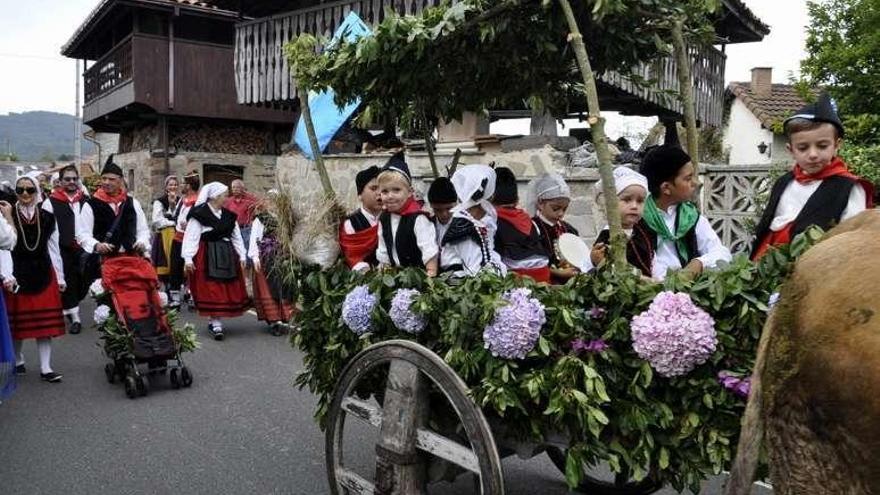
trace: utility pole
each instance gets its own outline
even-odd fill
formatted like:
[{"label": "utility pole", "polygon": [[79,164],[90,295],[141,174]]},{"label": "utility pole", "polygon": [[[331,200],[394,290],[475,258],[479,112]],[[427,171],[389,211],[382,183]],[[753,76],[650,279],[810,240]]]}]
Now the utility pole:
[{"label": "utility pole", "polygon": [[76,86],[75,107],[74,138],[74,151],[75,163],[77,170],[81,172],[80,168],[82,159],[81,141],[82,137],[82,131],[80,99],[80,84],[81,80],[80,75],[80,63],[78,59],[76,61],[75,88]]}]

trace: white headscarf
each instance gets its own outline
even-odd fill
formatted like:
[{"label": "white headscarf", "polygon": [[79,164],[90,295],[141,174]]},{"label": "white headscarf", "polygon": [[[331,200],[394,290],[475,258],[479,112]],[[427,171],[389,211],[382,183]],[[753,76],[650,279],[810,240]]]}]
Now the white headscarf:
[{"label": "white headscarf", "polygon": [[[645,176],[627,167],[620,166],[613,170],[613,175],[616,192],[617,195],[621,194],[623,190],[632,185],[638,185],[648,191],[648,181]],[[598,199],[603,191],[603,183],[600,179],[596,185],[596,196]]]},{"label": "white headscarf", "polygon": [[213,199],[227,192],[229,187],[219,182],[212,182],[203,186],[200,190],[194,206],[198,206],[205,203],[210,199]]},{"label": "white headscarf", "polygon": [[32,171],[20,177],[16,181],[16,185],[19,180],[24,179],[30,180],[36,189],[35,198],[36,198],[34,203],[35,205],[43,201],[42,188],[40,184],[39,177],[44,174],[39,171]]},{"label": "white headscarf", "polygon": [[535,214],[537,210],[537,203],[541,200],[550,200],[560,198],[570,198],[571,194],[570,189],[565,180],[562,176],[556,173],[546,173],[532,180],[529,185],[527,206],[530,213]]},{"label": "white headscarf", "polygon": [[476,164],[478,165],[466,165],[458,168],[452,177],[451,181],[460,203],[452,209],[453,213],[466,210],[474,206],[480,205],[488,212],[495,212],[489,200],[494,195],[496,183],[496,174],[493,168],[486,165]]}]

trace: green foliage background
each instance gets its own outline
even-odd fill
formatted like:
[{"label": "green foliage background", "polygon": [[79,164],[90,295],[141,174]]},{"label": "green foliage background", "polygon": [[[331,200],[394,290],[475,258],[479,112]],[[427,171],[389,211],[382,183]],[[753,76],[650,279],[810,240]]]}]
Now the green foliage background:
[{"label": "green foliage background", "polygon": [[[701,480],[728,467],[737,438],[744,403],[717,384],[717,371],[726,370],[748,374],[768,308],[765,303],[789,271],[793,259],[819,237],[813,230],[782,250],[773,251],[755,265],[740,255],[724,270],[707,272],[693,281],[671,275],[662,285],[644,282],[635,272],[602,270],[594,275],[579,276],[563,287],[540,286],[521,278],[484,275],[451,285],[444,278],[430,279],[418,271],[354,273],[341,266],[325,271],[291,264],[292,279],[298,280],[303,310],[296,316],[300,331],[292,341],[304,354],[304,369],[295,382],[319,396],[316,418],[323,427],[336,382],[345,364],[356,354],[375,342],[398,338],[416,340],[441,356],[468,384],[474,401],[490,416],[500,417],[514,437],[538,442],[557,432],[569,438],[567,481],[574,487],[583,474],[579,466],[607,462],[613,470],[639,478],[651,475],[681,491],[686,487],[698,492]],[[657,375],[632,349],[629,323],[662,290],[685,291],[716,320],[719,347],[709,362],[683,377],[668,379]],[[528,287],[546,308],[547,320],[536,348],[522,361],[494,358],[483,346],[482,331],[492,321],[503,291],[520,286]],[[381,299],[373,315],[374,331],[359,337],[340,321],[341,306],[348,291],[364,283]],[[398,331],[386,314],[397,288],[414,288],[422,291],[413,308],[429,322],[426,330],[417,336]],[[574,338],[606,340],[611,349],[600,354],[575,354],[570,347]],[[598,306],[608,311],[600,318],[591,318],[590,309]]]}]

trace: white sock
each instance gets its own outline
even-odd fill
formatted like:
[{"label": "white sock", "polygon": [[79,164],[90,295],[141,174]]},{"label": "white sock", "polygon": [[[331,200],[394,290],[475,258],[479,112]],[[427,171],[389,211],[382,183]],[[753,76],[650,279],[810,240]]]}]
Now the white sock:
[{"label": "white sock", "polygon": [[213,317],[210,321],[211,326],[216,330],[214,331],[222,331],[222,324],[220,320],[218,319],[213,319]]},{"label": "white sock", "polygon": [[13,340],[14,351],[16,360],[16,366],[24,365],[25,363],[24,357],[22,352],[23,340]]},{"label": "white sock", "polygon": [[40,359],[41,373],[45,374],[53,371],[50,364],[51,356],[51,338],[42,338],[37,340],[37,345]]},{"label": "white sock", "polygon": [[66,309],[62,313],[69,318],[73,322],[81,323],[78,305],[77,307]]},{"label": "white sock", "polygon": [[178,290],[171,290],[170,293],[170,297],[172,301],[176,303],[180,303],[181,299],[181,292]]}]

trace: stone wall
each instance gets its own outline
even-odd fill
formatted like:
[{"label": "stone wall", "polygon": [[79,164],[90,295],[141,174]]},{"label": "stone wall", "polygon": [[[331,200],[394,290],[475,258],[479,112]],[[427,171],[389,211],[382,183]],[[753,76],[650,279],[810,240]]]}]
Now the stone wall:
[{"label": "stone wall", "polygon": [[[192,152],[181,152],[169,158],[169,166],[171,173],[180,176],[193,169],[198,170],[202,175],[204,183],[204,166],[209,164],[239,167],[243,167],[245,183],[250,191],[259,196],[263,196],[268,190],[275,187],[275,171],[276,157],[267,155],[250,155]],[[165,161],[161,153],[153,154],[146,151],[117,154],[113,160],[123,168],[126,180],[130,182],[129,188],[146,209],[153,199],[161,193],[165,177]]]},{"label": "stone wall", "polygon": [[[510,167],[519,180],[521,203],[527,200],[527,184],[533,178],[545,172],[559,172],[565,177],[572,190],[573,200],[566,218],[581,234],[584,238],[591,242],[605,222],[595,203],[595,184],[599,179],[598,170],[566,167],[567,155],[548,146],[540,148],[506,152],[498,151],[462,154],[460,164],[487,164],[493,162],[498,166]],[[365,154],[327,155],[325,160],[334,190],[349,209],[354,209],[357,202],[354,178],[358,171],[372,165],[381,166],[390,158],[390,154]],[[317,170],[312,161],[300,155],[278,157],[277,170],[279,186],[289,191],[296,201],[305,203],[313,201],[322,191]],[[408,153],[406,158],[415,179],[414,184],[417,194],[425,195],[432,179],[429,159],[424,152]],[[451,162],[452,154],[438,153],[436,159],[442,174],[445,165]]]}]

